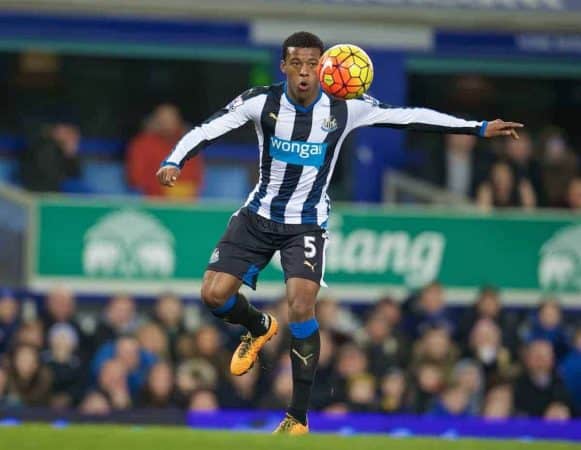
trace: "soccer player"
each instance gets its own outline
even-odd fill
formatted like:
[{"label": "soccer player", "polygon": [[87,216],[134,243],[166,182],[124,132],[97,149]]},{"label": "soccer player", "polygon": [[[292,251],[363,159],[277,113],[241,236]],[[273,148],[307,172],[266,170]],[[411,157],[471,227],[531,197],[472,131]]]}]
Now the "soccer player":
[{"label": "soccer player", "polygon": [[317,75],[317,66],[324,47],[320,38],[308,32],[296,32],[283,42],[280,69],[286,76],[286,82],[264,87],[255,87],[243,93],[222,109],[182,137],[168,157],[163,161],[157,174],[160,184],[173,187],[184,164],[210,142],[252,120],[255,127],[260,155],[259,181],[243,206],[234,213],[224,234],[211,255],[203,280],[201,298],[214,315],[230,323],[242,325],[248,330],[232,357],[230,371],[235,375],[242,375],[252,368],[261,349],[279,330],[275,318],[254,308],[238,290],[243,283],[255,289],[260,271],[266,266],[276,251],[280,251],[286,284],[286,296],[289,306],[289,326],[292,337],[290,350],[293,378],[293,394],[286,416],[275,433],[303,434],[308,432],[307,411],[319,356],[320,340],[317,321],[314,314],[315,302],[320,286],[324,286],[325,250],[328,237],[326,229],[329,210],[329,198],[326,193],[344,139],[354,129],[365,126],[380,126],[461,134],[471,134],[484,137],[511,136],[518,138],[516,130],[521,124],[496,120],[489,122],[468,121],[428,109],[391,107],[369,96],[347,101],[331,98],[321,90]]}]

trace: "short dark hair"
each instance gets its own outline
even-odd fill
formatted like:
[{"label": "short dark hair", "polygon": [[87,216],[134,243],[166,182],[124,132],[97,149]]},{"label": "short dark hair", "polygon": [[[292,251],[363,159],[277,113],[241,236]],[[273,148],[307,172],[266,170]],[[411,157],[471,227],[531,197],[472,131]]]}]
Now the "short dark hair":
[{"label": "short dark hair", "polygon": [[285,60],[287,56],[289,47],[308,48],[318,48],[322,54],[324,50],[324,45],[321,39],[317,36],[309,32],[303,31],[294,33],[286,38],[282,45],[282,49],[281,56],[282,60]]}]

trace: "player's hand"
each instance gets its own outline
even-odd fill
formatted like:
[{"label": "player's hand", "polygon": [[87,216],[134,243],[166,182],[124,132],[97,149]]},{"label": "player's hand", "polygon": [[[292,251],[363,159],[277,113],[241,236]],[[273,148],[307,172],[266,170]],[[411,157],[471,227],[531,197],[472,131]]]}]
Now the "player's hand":
[{"label": "player's hand", "polygon": [[180,174],[180,170],[178,167],[171,165],[167,165],[162,167],[157,171],[156,175],[160,184],[164,186],[173,187],[178,178]]},{"label": "player's hand", "polygon": [[520,123],[512,122],[506,122],[500,119],[498,119],[489,122],[486,128],[485,132],[484,137],[489,138],[500,136],[510,136],[515,139],[519,139],[519,134],[518,136],[517,130],[524,127],[524,125]]}]

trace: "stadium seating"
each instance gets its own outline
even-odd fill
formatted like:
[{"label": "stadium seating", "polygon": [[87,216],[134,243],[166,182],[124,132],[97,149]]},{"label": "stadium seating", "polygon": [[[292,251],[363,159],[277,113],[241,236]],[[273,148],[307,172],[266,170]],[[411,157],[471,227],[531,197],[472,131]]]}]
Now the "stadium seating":
[{"label": "stadium seating", "polygon": [[82,166],[82,171],[81,180],[88,192],[98,194],[110,194],[114,195],[123,194],[131,194],[132,192],[128,187],[126,183],[124,163],[116,161],[85,161]]},{"label": "stadium seating", "polygon": [[249,189],[249,175],[248,171],[245,167],[214,165],[207,165],[204,180],[204,186],[201,193],[201,198],[214,199],[242,200],[248,195]]},{"label": "stadium seating", "polygon": [[0,161],[0,182],[9,183],[14,183],[16,179],[17,173],[17,161],[13,159],[5,159],[1,158]]}]

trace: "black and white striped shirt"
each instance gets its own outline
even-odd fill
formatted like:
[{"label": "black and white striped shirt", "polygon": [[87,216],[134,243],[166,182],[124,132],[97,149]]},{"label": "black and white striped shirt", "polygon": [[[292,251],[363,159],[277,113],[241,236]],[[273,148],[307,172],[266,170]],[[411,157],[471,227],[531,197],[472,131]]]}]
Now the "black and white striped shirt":
[{"label": "black and white striped shirt", "polygon": [[245,204],[250,210],[266,218],[277,222],[291,224],[317,224],[325,228],[329,212],[330,202],[326,192],[343,143],[347,135],[354,129],[365,126],[383,126],[387,127],[460,134],[483,134],[487,123],[465,120],[424,108],[401,108],[388,106],[369,96],[347,101],[331,98],[321,91],[315,101],[307,108],[293,102],[286,94],[286,84],[276,84],[271,86],[252,88],[238,97],[203,123],[185,134],[162,165],[174,165],[180,167],[209,143],[230,131],[252,120],[256,131],[260,156],[260,174],[258,183],[249,196]]}]

